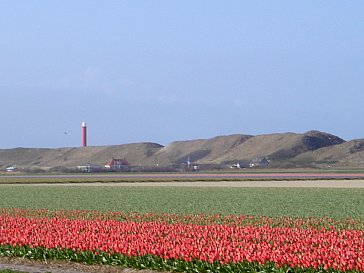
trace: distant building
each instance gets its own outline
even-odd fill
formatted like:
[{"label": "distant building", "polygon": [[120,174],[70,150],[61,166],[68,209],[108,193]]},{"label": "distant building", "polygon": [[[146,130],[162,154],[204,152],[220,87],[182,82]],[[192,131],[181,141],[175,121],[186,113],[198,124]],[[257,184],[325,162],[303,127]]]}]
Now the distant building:
[{"label": "distant building", "polygon": [[240,169],[241,167],[240,163],[238,163],[231,165],[230,168]]},{"label": "distant building", "polygon": [[101,172],[105,171],[104,167],[101,165],[100,165],[89,163],[86,164],[77,166],[77,171],[80,172],[88,173],[97,172]]},{"label": "distant building", "polygon": [[108,170],[113,171],[118,171],[129,170],[130,166],[130,164],[125,158],[123,159],[119,159],[113,158],[111,161],[105,164],[105,168]]},{"label": "distant building", "polygon": [[266,167],[270,165],[270,161],[265,157],[261,158],[256,158],[250,162],[249,166],[251,167],[249,168],[260,167]]},{"label": "distant building", "polygon": [[92,165],[90,164],[87,164],[83,165],[78,165],[77,167],[77,171],[80,172],[89,173],[93,171],[94,169]]},{"label": "distant building", "polygon": [[7,173],[8,172],[12,172],[17,170],[17,167],[15,166],[10,166],[6,168]]}]

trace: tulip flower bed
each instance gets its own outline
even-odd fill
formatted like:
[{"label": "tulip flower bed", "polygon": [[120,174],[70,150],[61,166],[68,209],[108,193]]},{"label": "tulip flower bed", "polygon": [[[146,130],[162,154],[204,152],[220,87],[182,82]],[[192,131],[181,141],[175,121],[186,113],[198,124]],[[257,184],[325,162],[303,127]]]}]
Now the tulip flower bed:
[{"label": "tulip flower bed", "polygon": [[336,272],[364,272],[364,232],[361,222],[353,220],[344,221],[324,219],[292,219],[288,218],[272,219],[264,217],[201,215],[138,214],[132,213],[126,214],[114,212],[72,211],[22,210],[0,210],[0,256],[22,256],[34,259],[65,259],[79,262],[113,264],[129,267],[186,272],[249,272],[254,271],[277,272],[315,272],[319,271]]}]

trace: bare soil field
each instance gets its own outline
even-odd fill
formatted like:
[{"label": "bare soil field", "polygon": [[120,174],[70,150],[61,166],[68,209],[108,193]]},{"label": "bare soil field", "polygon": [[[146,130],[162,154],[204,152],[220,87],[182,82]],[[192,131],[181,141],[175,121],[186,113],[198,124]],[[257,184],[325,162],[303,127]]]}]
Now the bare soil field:
[{"label": "bare soil field", "polygon": [[0,257],[0,269],[6,269],[19,271],[29,273],[137,273],[157,273],[156,271],[148,270],[137,270],[128,268],[124,268],[115,266],[103,265],[86,265],[78,263],[73,262],[59,261],[34,261],[22,258],[8,258]]},{"label": "bare soil field", "polygon": [[[89,186],[112,187],[238,187],[242,188],[246,187],[251,188],[260,188],[264,187],[269,188],[269,187],[276,188],[364,188],[364,179],[334,179],[336,180],[328,179],[322,179],[318,180],[270,180],[238,181],[183,181],[149,182],[94,182],[86,183],[88,182],[70,183],[56,183],[46,184],[46,186],[63,187],[67,186]],[[30,183],[32,184],[27,184],[27,186],[45,186],[45,183]],[[20,186],[25,186],[24,184],[13,184]]]}]

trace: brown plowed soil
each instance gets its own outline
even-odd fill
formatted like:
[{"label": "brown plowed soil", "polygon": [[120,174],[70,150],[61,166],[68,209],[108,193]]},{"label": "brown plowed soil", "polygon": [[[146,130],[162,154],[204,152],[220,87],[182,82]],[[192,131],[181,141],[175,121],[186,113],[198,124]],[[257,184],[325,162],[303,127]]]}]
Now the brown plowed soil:
[{"label": "brown plowed soil", "polygon": [[36,261],[30,260],[23,258],[10,258],[0,257],[0,269],[9,269],[23,272],[32,273],[137,273],[156,273],[156,271],[146,270],[136,270],[132,269],[106,265],[86,265],[72,262],[60,261]]},{"label": "brown plowed soil", "polygon": [[[275,180],[231,181],[199,181],[157,182],[109,182],[111,183],[98,182],[86,183],[82,182],[74,183],[59,183],[61,184],[54,183],[50,184],[36,183],[27,184],[27,186],[55,187],[76,186],[121,187],[149,187],[147,186],[156,187],[250,187],[292,187],[296,188],[300,187],[323,188],[364,188],[364,179],[334,179],[304,180],[298,179],[300,180]],[[25,184],[11,184],[14,185],[25,186]]]}]

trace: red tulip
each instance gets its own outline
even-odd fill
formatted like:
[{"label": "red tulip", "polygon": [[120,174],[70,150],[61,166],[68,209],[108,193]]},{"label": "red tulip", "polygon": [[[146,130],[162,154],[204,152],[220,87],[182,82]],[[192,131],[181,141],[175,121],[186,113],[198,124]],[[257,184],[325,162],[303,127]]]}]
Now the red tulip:
[{"label": "red tulip", "polygon": [[[168,223],[168,219],[172,219],[172,215],[164,215],[165,221],[150,221],[144,220],[162,217],[150,214],[146,216],[133,214],[133,219],[138,221],[118,221],[112,219],[121,215],[116,213],[112,214],[103,214],[95,212],[65,212],[49,216],[47,211],[32,212],[30,216],[21,211],[18,216],[3,212],[0,216],[0,245],[27,245],[31,247],[40,247],[79,250],[101,251],[124,254],[130,256],[156,255],[165,259],[181,259],[188,261],[195,259],[210,262],[219,261],[223,263],[238,263],[243,261],[256,262],[263,264],[267,262],[275,262],[277,266],[286,265],[294,267],[332,268],[344,271],[351,270],[364,271],[364,230],[339,229],[331,228],[325,229],[307,225],[307,221],[303,219],[297,220],[292,227],[273,227],[269,225],[273,220],[267,218],[268,224],[258,226],[237,224],[241,216],[227,218],[227,224],[210,224],[206,225],[182,223]],[[183,216],[184,219],[191,219],[193,216]],[[219,222],[223,216],[217,216]]]}]

